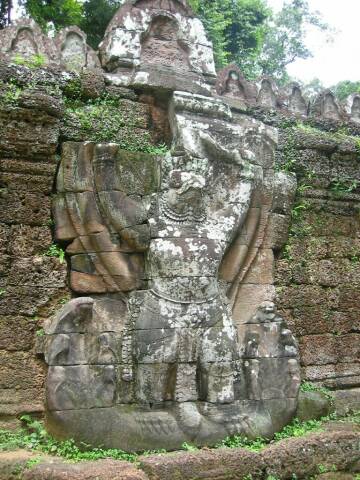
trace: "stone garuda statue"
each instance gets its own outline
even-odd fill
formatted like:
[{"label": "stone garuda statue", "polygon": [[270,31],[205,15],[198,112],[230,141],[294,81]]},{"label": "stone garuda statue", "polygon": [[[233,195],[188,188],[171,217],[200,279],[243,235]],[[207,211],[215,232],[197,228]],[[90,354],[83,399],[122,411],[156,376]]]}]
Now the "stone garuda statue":
[{"label": "stone garuda statue", "polygon": [[275,145],[275,132],[246,119],[232,123],[230,110],[219,100],[177,92],[172,97],[173,146],[167,155],[133,154],[119,149],[116,144],[68,143],[64,145],[54,204],[57,238],[68,243],[71,287],[77,294],[47,326],[46,360],[49,365],[47,384],[48,423],[53,434],[70,436],[88,443],[131,450],[178,447],[184,442],[211,444],[228,435],[243,434],[249,436],[270,435],[290,419],[294,412],[299,384],[298,350],[293,336],[275,310],[269,280],[271,265],[264,257],[271,251],[264,246],[268,221],[273,203],[273,193],[277,180],[273,170],[265,165]]}]

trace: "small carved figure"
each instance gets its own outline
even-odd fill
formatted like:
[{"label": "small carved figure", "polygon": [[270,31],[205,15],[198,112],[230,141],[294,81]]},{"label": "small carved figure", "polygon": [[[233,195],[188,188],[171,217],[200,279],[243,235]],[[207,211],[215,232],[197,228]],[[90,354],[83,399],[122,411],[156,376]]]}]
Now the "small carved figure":
[{"label": "small carved figure", "polygon": [[66,36],[64,44],[62,45],[62,49],[61,53],[62,63],[66,65],[69,68],[80,68],[86,66],[86,44],[83,38],[79,37],[81,36],[75,32],[69,32]]},{"label": "small carved figure", "polygon": [[334,96],[330,93],[325,95],[324,100],[324,104],[323,113],[324,117],[329,118],[339,119],[340,117],[338,106],[336,105]]},{"label": "small carved figure", "polygon": [[18,54],[23,57],[27,58],[38,54],[38,48],[35,41],[33,33],[31,29],[26,27],[18,30],[16,37],[13,41],[11,48],[12,52]]},{"label": "small carved figure", "polygon": [[189,68],[187,48],[180,38],[179,25],[175,19],[164,16],[159,16],[154,18],[147,32],[143,34],[143,41],[141,47],[141,55],[140,62],[151,64],[157,63],[167,67],[183,70],[188,70]]},{"label": "small carved figure", "polygon": [[226,83],[226,92],[224,95],[239,96],[243,98],[245,97],[244,89],[240,83],[238,74],[233,71],[229,73],[229,77]]},{"label": "small carved figure", "polygon": [[262,80],[260,89],[257,101],[258,104],[268,108],[275,108],[276,106],[276,97],[274,92],[273,87],[270,81],[266,79],[265,79],[263,80]]},{"label": "small carved figure", "polygon": [[306,115],[308,107],[306,102],[299,87],[298,86],[294,86],[289,100],[289,110],[294,113],[296,113],[302,115]]},{"label": "small carved figure", "polygon": [[290,382],[290,386],[288,392],[289,399],[290,398],[297,398],[301,381],[300,370],[299,364],[298,360],[292,358],[288,360],[288,369]]},{"label": "small carved figure", "polygon": [[355,99],[354,97],[352,105],[351,110],[351,119],[354,121],[360,122],[360,96],[355,96]]}]

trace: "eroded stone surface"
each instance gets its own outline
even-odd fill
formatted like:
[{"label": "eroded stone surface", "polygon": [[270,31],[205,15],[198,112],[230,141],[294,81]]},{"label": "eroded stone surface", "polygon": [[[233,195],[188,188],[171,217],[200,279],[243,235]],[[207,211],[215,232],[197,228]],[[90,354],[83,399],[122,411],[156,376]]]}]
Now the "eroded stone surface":
[{"label": "eroded stone surface", "polygon": [[0,38],[0,56],[8,61],[17,61],[21,63],[21,61],[35,61],[40,58],[44,62],[50,64],[59,64],[59,56],[53,40],[44,35],[37,24],[33,20],[23,18],[16,21],[9,27],[1,31]]},{"label": "eroded stone surface", "polygon": [[61,66],[67,70],[80,71],[84,68],[93,69],[100,69],[100,62],[95,52],[87,44],[87,37],[85,33],[76,26],[70,26],[72,27],[67,27],[59,31],[55,39],[55,43],[59,53]]},{"label": "eroded stone surface", "polygon": [[113,81],[123,85],[152,85],[158,88],[171,89],[173,82],[178,86],[174,89],[180,89],[185,81],[190,87],[192,91],[199,91],[199,84],[204,83],[203,76],[216,76],[211,42],[207,40],[204,28],[199,19],[193,17],[188,6],[176,0],[170,0],[164,4],[151,0],[138,2],[126,2],[119,10],[108,27],[103,41],[100,46],[100,56],[103,67],[112,74]]},{"label": "eroded stone surface", "polygon": [[[123,153],[116,144],[65,143],[57,181],[58,194],[54,201],[57,239],[69,242],[71,287],[78,293],[98,296],[77,298],[68,303],[46,328],[45,358],[49,366],[47,382],[47,423],[53,433],[98,445],[133,450],[152,448],[176,448],[187,440],[202,446],[228,435],[269,436],[292,418],[296,408],[300,375],[297,343],[273,304],[274,292],[272,271],[274,260],[273,251],[262,247],[267,224],[272,214],[289,215],[296,182],[292,177],[272,171],[277,132],[243,116],[233,123],[230,108],[222,100],[175,91],[170,105],[171,125],[174,141],[170,152],[161,157]],[[244,286],[252,293],[252,309],[244,307],[241,295]],[[256,285],[263,288],[255,296]]]}]

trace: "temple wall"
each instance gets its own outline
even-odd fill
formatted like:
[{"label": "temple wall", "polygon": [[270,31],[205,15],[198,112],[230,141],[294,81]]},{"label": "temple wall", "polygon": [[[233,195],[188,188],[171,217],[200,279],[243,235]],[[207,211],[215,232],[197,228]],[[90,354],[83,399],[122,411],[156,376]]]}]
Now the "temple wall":
[{"label": "temple wall", "polygon": [[[61,260],[52,246],[55,239],[51,208],[51,200],[62,141],[117,141],[124,149],[157,153],[155,145],[170,140],[165,103],[159,103],[151,93],[142,94],[123,87],[106,84],[102,73],[64,74],[55,69],[39,70],[1,64],[0,69],[0,327],[0,423],[4,424],[24,413],[43,413],[45,366],[38,354],[44,321],[55,313],[70,297],[66,262]],[[296,173],[298,184],[298,194],[292,210],[292,222],[289,240],[284,250],[274,252],[276,257],[275,279],[279,308],[299,341],[304,379],[335,389],[360,388],[360,328],[358,308],[360,300],[360,217],[359,128],[353,123],[336,120],[312,120],[280,114],[269,107],[243,109],[251,117],[258,118],[279,129],[280,139],[277,154],[277,169]]]},{"label": "temple wall", "polygon": [[298,194],[292,210],[292,221],[289,240],[284,250],[278,256],[276,267],[276,281],[279,307],[299,341],[304,380],[318,383],[332,389],[347,389],[360,386],[360,320],[358,308],[360,300],[360,231],[359,202],[360,198],[359,137],[349,135],[345,125],[331,132],[326,132],[326,122],[321,131],[309,126],[291,127],[282,131],[278,154],[279,167],[295,171],[298,179]]},{"label": "temple wall", "polygon": [[[154,143],[163,142],[162,131],[166,137],[167,125],[164,121],[161,107],[151,105],[152,97],[148,95],[140,99],[133,91],[122,88],[106,87],[102,75],[90,74],[64,76],[57,72],[38,70],[17,66],[9,67],[2,64],[0,68],[0,347],[0,426],[16,425],[15,419],[26,413],[40,414],[44,411],[45,366],[40,354],[44,321],[56,313],[71,297],[67,279],[67,263],[61,259],[60,249],[66,245],[54,246],[55,229],[51,209],[51,198],[55,191],[55,178],[63,141],[102,140],[105,136],[131,150],[152,151]],[[112,122],[123,122],[123,127],[111,130]]]}]

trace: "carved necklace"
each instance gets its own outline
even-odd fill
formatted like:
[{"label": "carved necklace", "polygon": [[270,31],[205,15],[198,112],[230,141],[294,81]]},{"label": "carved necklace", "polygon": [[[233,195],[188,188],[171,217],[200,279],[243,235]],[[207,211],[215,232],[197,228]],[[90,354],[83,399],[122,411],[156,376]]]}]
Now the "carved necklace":
[{"label": "carved necklace", "polygon": [[182,223],[201,223],[206,219],[206,215],[204,206],[198,206],[195,211],[192,206],[188,206],[187,212],[183,213],[176,212],[168,203],[166,199],[162,196],[160,200],[160,212],[163,213],[165,217],[175,223],[181,224]]}]

